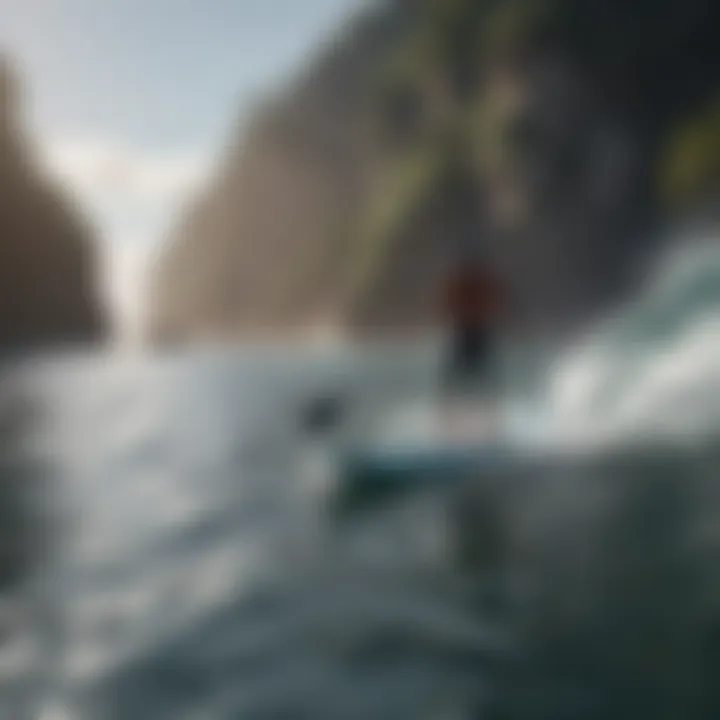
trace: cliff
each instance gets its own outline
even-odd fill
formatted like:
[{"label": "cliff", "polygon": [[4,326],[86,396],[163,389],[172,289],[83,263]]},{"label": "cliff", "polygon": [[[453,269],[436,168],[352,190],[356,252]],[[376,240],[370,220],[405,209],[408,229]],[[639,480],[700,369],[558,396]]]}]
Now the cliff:
[{"label": "cliff", "polygon": [[102,334],[102,318],[92,288],[93,263],[90,232],[69,202],[44,179],[35,162],[32,151],[23,131],[21,89],[9,62],[0,60],[0,349],[4,352],[26,351],[51,345],[83,343],[98,340]]},{"label": "cliff", "polygon": [[[696,117],[706,116],[716,97],[720,52],[713,34],[720,18],[717,4],[709,0],[600,0],[547,2],[475,0],[396,0],[358,16],[313,64],[261,110],[245,132],[233,141],[215,180],[180,223],[158,265],[151,300],[152,334],[157,340],[178,342],[268,328],[279,330],[331,323],[357,333],[430,327],[437,320],[437,299],[445,268],[471,236],[504,272],[516,300],[517,317],[528,331],[565,331],[588,319],[630,287],[654,246],[654,228],[670,206],[664,188],[682,208],[687,190],[701,176],[702,192],[715,196],[717,172],[685,168],[687,152],[670,153]],[[700,148],[718,146],[705,139]]]}]

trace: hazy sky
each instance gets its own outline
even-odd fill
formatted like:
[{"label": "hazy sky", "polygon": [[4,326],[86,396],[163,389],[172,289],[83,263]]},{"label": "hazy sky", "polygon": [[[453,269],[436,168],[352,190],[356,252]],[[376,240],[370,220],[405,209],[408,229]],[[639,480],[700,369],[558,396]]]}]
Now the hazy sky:
[{"label": "hazy sky", "polygon": [[363,0],[0,0],[0,47],[17,61],[28,93],[27,120],[52,171],[67,180],[97,226],[103,248],[107,250],[110,293],[128,314],[137,313],[133,301],[141,293],[140,270],[150,248],[163,238],[184,197],[198,187],[212,167],[213,156],[259,96],[308,60],[314,50]]}]

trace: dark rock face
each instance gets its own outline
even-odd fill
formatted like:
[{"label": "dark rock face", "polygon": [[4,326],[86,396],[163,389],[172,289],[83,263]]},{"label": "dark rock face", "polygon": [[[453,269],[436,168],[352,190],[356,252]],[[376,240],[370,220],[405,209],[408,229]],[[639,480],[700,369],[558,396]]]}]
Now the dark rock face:
[{"label": "dark rock face", "polygon": [[8,62],[0,63],[0,346],[3,350],[18,351],[50,345],[95,341],[101,337],[103,321],[92,287],[93,261],[91,255],[90,234],[73,208],[56,189],[49,186],[36,169],[21,127],[21,103],[20,90]]},{"label": "dark rock face", "polygon": [[[324,321],[359,333],[426,328],[437,323],[439,290],[460,238],[476,237],[502,270],[515,297],[519,322],[532,332],[567,331],[591,318],[632,286],[647,257],[656,250],[655,226],[666,210],[657,195],[658,170],[665,147],[680,122],[706,109],[716,90],[720,53],[709,29],[719,22],[717,5],[707,0],[664,0],[660,3],[595,0],[582,4],[560,0],[539,14],[533,2],[441,2],[391,2],[358,20],[305,77],[257,116],[238,152],[230,153],[217,181],[191,211],[159,264],[152,300],[153,336],[182,341],[261,328],[284,330]],[[446,191],[447,157],[442,138],[465,127],[454,154],[474,158],[475,176],[464,190],[476,198],[476,207],[466,217]],[[403,80],[388,93],[377,89],[398,54],[411,59]],[[500,21],[516,29],[508,42],[500,30],[487,32]],[[475,127],[479,108],[484,121]]]}]

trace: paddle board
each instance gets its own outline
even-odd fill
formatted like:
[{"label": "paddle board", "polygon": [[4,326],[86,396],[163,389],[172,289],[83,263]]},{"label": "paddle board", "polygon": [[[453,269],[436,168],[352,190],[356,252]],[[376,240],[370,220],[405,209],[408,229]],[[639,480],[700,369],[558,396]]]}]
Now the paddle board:
[{"label": "paddle board", "polygon": [[528,445],[509,415],[499,413],[492,417],[481,407],[461,409],[427,405],[394,413],[369,439],[342,450],[339,464],[340,474],[334,508],[341,513],[356,513],[430,486],[442,487],[490,471],[508,467],[520,461]]}]

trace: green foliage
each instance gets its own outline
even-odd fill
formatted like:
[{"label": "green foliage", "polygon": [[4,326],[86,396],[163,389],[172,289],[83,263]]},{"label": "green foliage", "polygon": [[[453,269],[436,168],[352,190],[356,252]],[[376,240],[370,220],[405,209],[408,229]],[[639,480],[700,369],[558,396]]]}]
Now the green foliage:
[{"label": "green foliage", "polygon": [[[447,0],[443,2],[428,1],[414,26],[380,69],[376,85],[376,108],[382,100],[407,90],[427,99],[421,106],[428,110],[433,120],[421,124],[425,129],[420,137],[414,138],[409,149],[396,154],[393,165],[377,183],[357,232],[359,251],[352,264],[351,295],[363,292],[413,218],[443,184],[449,169],[459,156],[477,157],[479,141],[485,138],[486,118],[475,91],[481,61],[479,52],[482,22],[493,3],[468,0]],[[433,113],[432,103],[447,101],[448,107],[439,113]],[[441,100],[431,94],[433,82],[445,92]]]},{"label": "green foliage", "polygon": [[672,134],[661,163],[660,178],[661,193],[667,202],[674,206],[703,197],[720,192],[720,97],[706,111],[692,117]]},{"label": "green foliage", "polygon": [[[687,99],[676,83],[683,73],[702,73],[690,56],[682,53],[688,30],[670,20],[686,13],[677,0],[658,0],[657,15],[663,22],[652,22],[654,4],[647,0],[634,3],[608,0],[425,0],[394,52],[379,65],[375,112],[384,93],[408,91],[420,97],[420,131],[407,145],[388,150],[390,169],[377,181],[358,231],[357,248],[352,270],[359,289],[366,285],[418,214],[438,190],[454,157],[463,156],[475,159],[477,167],[494,174],[525,152],[512,141],[507,120],[482,93],[482,79],[486,72],[523,62],[546,43],[577,64],[580,74],[597,83],[601,96],[606,84],[625,93],[626,107],[648,134],[663,130]],[[660,163],[660,182],[664,196],[675,203],[717,190],[720,180],[720,106],[715,102],[706,114],[673,132]]]},{"label": "green foliage", "polygon": [[388,253],[395,238],[399,237],[410,216],[431,196],[445,160],[442,144],[420,144],[379,183],[360,222],[358,230],[357,254],[352,265],[351,294],[362,293]]},{"label": "green foliage", "polygon": [[541,37],[557,16],[559,7],[557,0],[509,0],[494,6],[484,19],[480,41],[482,48],[482,56],[485,62],[491,62],[513,59],[521,55]]},{"label": "green foliage", "polygon": [[416,85],[421,82],[423,78],[438,57],[438,37],[430,26],[426,26],[411,34],[406,41],[394,50],[387,59],[378,69],[375,86],[378,93],[400,86]]}]

